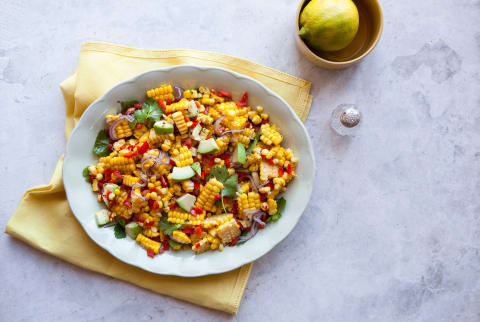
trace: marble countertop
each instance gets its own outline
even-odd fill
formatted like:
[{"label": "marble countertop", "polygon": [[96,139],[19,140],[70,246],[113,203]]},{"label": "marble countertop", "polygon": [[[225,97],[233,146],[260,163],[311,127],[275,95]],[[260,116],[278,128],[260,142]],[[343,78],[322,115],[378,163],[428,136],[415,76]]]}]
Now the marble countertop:
[{"label": "marble countertop", "polygon": [[[1,102],[0,167],[2,172],[0,226],[4,227],[26,188],[49,182],[58,158],[64,151],[64,106],[58,84],[75,69],[82,41],[98,40],[149,48],[188,48],[225,53],[248,59],[311,81],[314,100],[306,125],[315,145],[317,169],[314,197],[293,233],[268,254],[255,263],[238,315],[232,316],[159,295],[102,275],[89,272],[42,253],[4,234],[0,234],[0,274],[4,285],[0,291],[0,321],[147,321],[160,319],[190,321],[267,321],[480,321],[480,68],[480,0],[382,1],[385,19],[383,36],[377,48],[360,64],[343,71],[327,71],[314,66],[304,59],[294,45],[294,22],[298,1],[285,0],[269,1],[145,1],[139,6],[137,2],[120,0],[110,5],[101,1],[3,1],[0,13],[0,88]],[[328,126],[329,114],[341,103],[356,103],[363,113],[362,127],[354,139],[337,137]]]}]

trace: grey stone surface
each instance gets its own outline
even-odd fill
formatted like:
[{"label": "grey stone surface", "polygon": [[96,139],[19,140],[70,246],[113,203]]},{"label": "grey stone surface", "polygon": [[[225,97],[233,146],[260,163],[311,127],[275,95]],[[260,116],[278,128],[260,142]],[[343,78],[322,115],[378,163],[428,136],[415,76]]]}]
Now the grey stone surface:
[{"label": "grey stone surface", "polygon": [[[317,68],[304,59],[296,49],[294,39],[294,19],[298,1],[123,1],[3,1],[0,10],[0,166],[2,177],[0,188],[0,226],[4,227],[16,207],[22,193],[31,186],[48,183],[59,156],[64,152],[64,106],[58,84],[75,69],[82,41],[97,40],[149,48],[189,48],[221,52],[249,59],[311,81],[314,100],[306,125],[315,144],[318,170],[313,200],[292,234],[255,264],[238,315],[232,316],[159,295],[102,275],[89,272],[37,251],[4,234],[0,234],[0,274],[3,286],[0,290],[0,321],[144,321],[154,320],[211,321],[229,320],[250,321],[480,321],[480,26],[480,0],[424,0],[382,1],[385,17],[383,37],[374,52],[360,64],[343,71],[328,71]],[[362,128],[354,139],[337,137],[327,125],[332,109],[343,103],[356,103],[363,113]]]}]

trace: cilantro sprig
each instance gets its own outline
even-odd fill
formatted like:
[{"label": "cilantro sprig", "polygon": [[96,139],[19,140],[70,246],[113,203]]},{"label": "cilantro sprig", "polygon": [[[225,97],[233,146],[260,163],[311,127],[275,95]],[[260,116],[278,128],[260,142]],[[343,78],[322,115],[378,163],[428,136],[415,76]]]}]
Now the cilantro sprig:
[{"label": "cilantro sprig", "polygon": [[138,123],[144,124],[148,126],[148,127],[152,127],[155,122],[159,121],[163,113],[163,109],[160,108],[157,101],[151,98],[148,98],[143,102],[141,110],[136,110],[133,115],[135,119],[133,122],[129,122],[130,126],[133,127]]},{"label": "cilantro sprig", "polygon": [[179,229],[181,226],[181,224],[172,224],[168,222],[165,216],[163,216],[159,222],[158,225],[160,229],[164,232],[164,234],[170,235],[174,232],[172,231]]},{"label": "cilantro sprig", "polygon": [[224,197],[232,197],[236,195],[238,183],[238,176],[234,175],[230,176],[226,167],[224,166],[217,166],[210,171],[210,177],[214,177],[223,184],[224,188],[220,192],[222,206],[225,212],[227,212],[224,202]]},{"label": "cilantro sprig", "polygon": [[95,141],[92,151],[95,155],[103,157],[103,156],[107,156],[109,153],[108,145],[110,144],[109,138],[105,130],[101,130],[98,134]]}]

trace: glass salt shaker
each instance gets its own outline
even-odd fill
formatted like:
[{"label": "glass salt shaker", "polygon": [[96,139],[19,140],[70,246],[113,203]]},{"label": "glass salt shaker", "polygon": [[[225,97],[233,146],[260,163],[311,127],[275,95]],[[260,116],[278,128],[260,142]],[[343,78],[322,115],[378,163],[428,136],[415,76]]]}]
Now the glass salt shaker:
[{"label": "glass salt shaker", "polygon": [[358,130],[358,125],[361,119],[361,113],[356,109],[355,105],[349,104],[342,104],[333,110],[330,123],[332,129],[338,134],[342,136],[354,136]]}]

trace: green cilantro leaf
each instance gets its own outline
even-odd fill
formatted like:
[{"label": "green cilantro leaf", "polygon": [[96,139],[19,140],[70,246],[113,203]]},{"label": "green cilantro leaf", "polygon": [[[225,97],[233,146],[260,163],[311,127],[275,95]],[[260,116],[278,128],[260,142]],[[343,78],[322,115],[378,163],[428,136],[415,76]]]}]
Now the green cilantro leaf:
[{"label": "green cilantro leaf", "polygon": [[260,138],[262,131],[263,130],[259,130],[256,134],[254,140],[250,145],[247,150],[247,152],[252,152],[255,148]]},{"label": "green cilantro leaf", "polygon": [[108,146],[110,143],[108,136],[105,130],[101,130],[98,134],[96,138],[95,143],[93,147],[92,152],[98,156],[102,156],[100,157],[106,156],[110,153],[109,152]]},{"label": "green cilantro leaf", "polygon": [[214,177],[224,185],[224,187],[221,191],[221,203],[224,210],[226,213],[226,208],[224,202],[223,197],[233,197],[236,195],[238,183],[238,176],[234,175],[230,176],[226,167],[224,166],[217,166],[210,171],[210,177]]},{"label": "green cilantro leaf", "polygon": [[211,169],[209,178],[214,177],[223,184],[224,184],[229,177],[229,174],[227,168],[224,166],[217,166],[212,169]]},{"label": "green cilantro leaf", "polygon": [[160,109],[158,103],[155,99],[149,98],[144,101],[144,102],[142,106],[142,110],[146,115],[146,116],[150,121],[154,122],[159,121],[161,117],[163,114],[163,109]]},{"label": "green cilantro leaf", "polygon": [[181,224],[172,224],[168,222],[165,216],[159,221],[159,227],[165,234],[170,235],[174,232],[172,231],[179,229],[181,226]]},{"label": "green cilantro leaf", "polygon": [[121,104],[121,112],[123,115],[128,108],[133,107],[137,102],[138,104],[138,100],[126,100],[128,101],[123,101],[119,104]]},{"label": "green cilantro leaf", "polygon": [[224,182],[224,187],[222,190],[222,196],[226,196],[231,197],[235,196],[235,195],[237,191],[238,181],[238,176],[236,175],[234,175],[230,177]]},{"label": "green cilantro leaf", "polygon": [[89,172],[88,170],[89,166],[87,166],[83,169],[82,174],[83,176],[87,182],[91,182],[89,181],[90,177]]},{"label": "green cilantro leaf", "polygon": [[143,103],[141,110],[136,110],[133,115],[136,121],[130,122],[130,126],[135,126],[137,122],[144,124],[151,125],[155,122],[160,120],[160,119],[163,114],[163,109],[160,109],[157,101],[151,98],[147,98]]},{"label": "green cilantro leaf", "polygon": [[133,115],[135,119],[136,122],[140,123],[144,123],[146,118],[146,114],[143,112],[143,108],[142,110],[136,110]]}]

